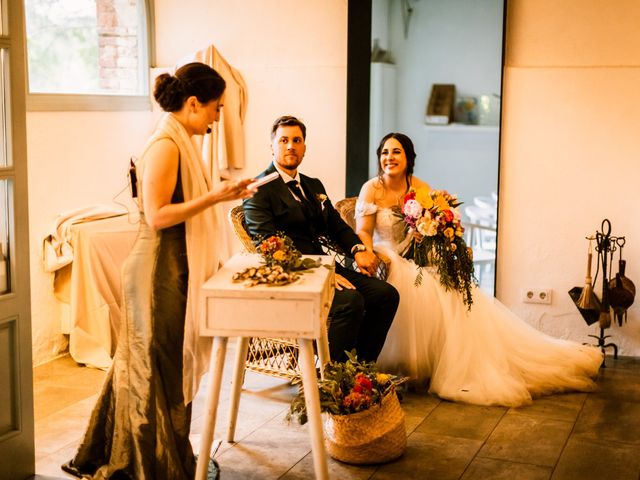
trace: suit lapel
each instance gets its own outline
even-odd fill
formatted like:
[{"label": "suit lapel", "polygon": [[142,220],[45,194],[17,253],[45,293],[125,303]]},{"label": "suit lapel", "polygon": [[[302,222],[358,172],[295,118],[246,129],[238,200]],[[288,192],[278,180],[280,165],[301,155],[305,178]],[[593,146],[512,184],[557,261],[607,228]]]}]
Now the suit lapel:
[{"label": "suit lapel", "polygon": [[307,195],[309,201],[317,212],[321,213],[323,219],[326,220],[326,213],[319,202],[318,197],[319,192],[313,188],[313,182],[311,182],[309,178],[301,174],[300,177],[300,182],[304,190]]}]

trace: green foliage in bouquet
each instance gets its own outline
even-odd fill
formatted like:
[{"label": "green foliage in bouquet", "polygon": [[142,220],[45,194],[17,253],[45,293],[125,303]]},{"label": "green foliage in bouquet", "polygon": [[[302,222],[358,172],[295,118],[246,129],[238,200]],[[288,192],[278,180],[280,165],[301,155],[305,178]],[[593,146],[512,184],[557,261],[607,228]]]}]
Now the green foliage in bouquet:
[{"label": "green foliage in bouquet", "polygon": [[422,239],[413,238],[401,256],[413,261],[419,269],[415,284],[419,285],[422,280],[422,267],[435,266],[442,285],[448,290],[454,289],[460,293],[466,306],[471,309],[472,302],[472,288],[477,284],[474,275],[473,252],[466,244],[463,238],[464,228],[461,224],[457,207],[461,204],[456,197],[443,190],[431,190],[424,188],[416,190],[411,189],[404,199],[402,214],[407,230],[411,229],[416,231],[421,235]]},{"label": "green foliage in bouquet", "polygon": [[[348,360],[344,362],[331,361],[325,366],[324,379],[318,379],[318,385],[321,411],[336,415],[346,415],[359,412],[381,403],[383,398],[397,386],[406,380],[406,378],[378,372],[374,362],[359,362],[354,349],[348,354]],[[302,389],[292,402],[287,418],[289,420],[296,417],[301,425],[308,421],[304,393]]]}]

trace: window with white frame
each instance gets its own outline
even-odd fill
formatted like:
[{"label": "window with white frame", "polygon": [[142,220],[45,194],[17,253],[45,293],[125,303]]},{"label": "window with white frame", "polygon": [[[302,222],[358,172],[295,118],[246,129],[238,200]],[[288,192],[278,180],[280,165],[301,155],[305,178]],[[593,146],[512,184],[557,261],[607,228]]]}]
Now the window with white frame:
[{"label": "window with white frame", "polygon": [[150,64],[150,50],[151,0],[25,0],[28,71],[28,108],[34,110],[101,110],[150,108],[148,93],[148,75]]}]

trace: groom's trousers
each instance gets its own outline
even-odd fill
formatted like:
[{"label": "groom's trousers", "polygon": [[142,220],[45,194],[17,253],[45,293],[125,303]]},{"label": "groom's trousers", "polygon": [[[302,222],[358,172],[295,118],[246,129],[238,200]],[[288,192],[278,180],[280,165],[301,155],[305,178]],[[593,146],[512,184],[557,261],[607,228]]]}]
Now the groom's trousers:
[{"label": "groom's trousers", "polygon": [[328,336],[331,359],[337,361],[343,361],[347,359],[345,351],[350,351],[355,348],[359,359],[369,361],[375,361],[381,351],[399,303],[399,295],[396,289],[386,282],[373,277],[368,277],[352,270],[336,265],[336,273],[344,277],[354,285],[356,289],[336,289],[334,299],[329,314],[329,325]]}]

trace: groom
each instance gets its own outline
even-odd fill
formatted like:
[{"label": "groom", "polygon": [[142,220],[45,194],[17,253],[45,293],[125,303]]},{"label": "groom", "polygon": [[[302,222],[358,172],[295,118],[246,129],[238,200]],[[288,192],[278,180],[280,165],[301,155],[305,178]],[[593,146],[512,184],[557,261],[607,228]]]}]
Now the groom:
[{"label": "groom", "polygon": [[304,254],[323,254],[319,240],[323,236],[339,245],[343,251],[350,253],[364,275],[336,264],[336,291],[329,315],[330,321],[328,334],[331,359],[344,362],[347,358],[344,352],[355,348],[360,360],[375,361],[383,347],[387,332],[393,320],[400,298],[394,287],[374,277],[378,258],[362,244],[357,236],[333,207],[320,180],[300,174],[298,170],[305,153],[306,126],[293,116],[282,116],[274,122],[271,132],[273,162],[257,178],[263,177],[277,170],[281,177],[260,187],[253,197],[245,200],[243,204],[247,229],[252,236],[265,238],[281,232],[291,238],[298,250]]}]

